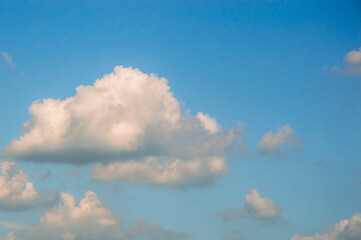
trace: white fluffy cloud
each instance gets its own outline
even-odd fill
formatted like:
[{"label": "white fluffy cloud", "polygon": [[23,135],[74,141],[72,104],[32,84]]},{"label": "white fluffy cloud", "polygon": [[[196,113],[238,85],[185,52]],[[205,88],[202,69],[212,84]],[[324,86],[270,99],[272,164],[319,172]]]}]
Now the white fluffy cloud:
[{"label": "white fluffy cloud", "polygon": [[[98,80],[91,86],[78,86],[76,95],[65,100],[49,99],[34,102],[29,109],[31,117],[24,125],[24,130],[18,139],[14,140],[3,149],[3,155],[7,157],[36,162],[67,162],[77,164],[119,162],[105,167],[96,166],[94,176],[99,179],[118,179],[135,182],[146,182],[158,184],[168,184],[165,179],[169,179],[169,185],[184,185],[185,176],[195,180],[197,185],[203,182],[210,182],[212,177],[218,177],[227,170],[225,159],[226,154],[233,144],[241,135],[241,127],[225,130],[212,118],[205,114],[200,112],[195,116],[183,114],[178,101],[174,98],[166,79],[151,75],[147,75],[136,69],[120,67],[115,68],[113,73],[109,74]],[[124,166],[129,169],[140,178],[136,179],[123,171]],[[149,158],[166,159],[164,165],[157,160],[152,161],[153,166],[149,166]],[[146,168],[152,171],[146,176],[139,175]],[[105,170],[110,170],[109,177],[105,176]],[[161,174],[164,178],[153,176],[157,173]],[[198,169],[196,165],[201,165],[202,169]],[[200,180],[198,174],[205,178]],[[119,169],[118,173],[113,169]]]},{"label": "white fluffy cloud", "polygon": [[347,68],[343,71],[347,74],[352,74],[350,75],[357,74],[361,74],[361,48],[358,50],[354,50],[350,52],[346,55],[344,59],[347,64]]},{"label": "white fluffy cloud", "polygon": [[280,127],[276,133],[271,132],[273,131],[266,132],[268,133],[263,134],[262,138],[260,142],[258,142],[258,150],[261,155],[270,155],[274,154],[281,155],[288,154],[286,153],[290,152],[291,148],[283,149],[285,145],[288,145],[288,147],[301,147],[302,145],[300,140],[296,138],[295,134],[293,130],[289,125],[285,125],[285,126]]},{"label": "white fluffy cloud", "polygon": [[10,211],[13,210],[18,210],[37,209],[51,206],[51,205],[55,204],[57,197],[55,192],[48,190],[44,190],[40,192],[36,191],[32,182],[29,182],[28,176],[13,162],[5,161],[1,161],[0,164],[1,171],[0,180],[0,210]]},{"label": "white fluffy cloud", "polygon": [[165,230],[158,225],[139,220],[132,224],[127,230],[123,230],[123,225],[114,212],[109,208],[102,205],[96,193],[89,191],[85,193],[84,198],[80,200],[78,206],[70,193],[62,193],[59,205],[46,212],[45,216],[41,217],[39,225],[12,231],[2,238],[2,240],[80,240],[103,239],[111,240],[114,239],[120,240],[141,239],[162,239],[166,240],[175,239],[186,239],[188,235]]},{"label": "white fluffy cloud", "polygon": [[245,200],[245,204],[244,208],[240,210],[234,209],[230,209],[216,212],[216,215],[220,217],[224,220],[229,220],[234,219],[240,217],[251,217],[258,220],[274,220],[280,217],[281,212],[281,208],[269,198],[262,198],[256,189],[251,189],[249,194],[246,195]]},{"label": "white fluffy cloud", "polygon": [[342,220],[338,223],[331,227],[327,229],[322,233],[318,233],[313,236],[308,237],[297,234],[296,234],[290,239],[293,240],[360,240],[361,238],[361,214],[357,214],[353,216],[348,220]]},{"label": "white fluffy cloud", "polygon": [[149,158],[141,162],[137,161],[119,162],[114,163],[104,166],[100,164],[93,166],[93,179],[101,181],[120,180],[124,182],[143,183],[158,185],[165,185],[178,188],[185,188],[193,186],[202,187],[213,183],[214,180],[221,177],[224,173],[228,172],[228,168],[226,165],[224,158],[216,157],[204,159],[197,159],[185,161],[174,159],[167,159],[161,164],[157,158]]}]

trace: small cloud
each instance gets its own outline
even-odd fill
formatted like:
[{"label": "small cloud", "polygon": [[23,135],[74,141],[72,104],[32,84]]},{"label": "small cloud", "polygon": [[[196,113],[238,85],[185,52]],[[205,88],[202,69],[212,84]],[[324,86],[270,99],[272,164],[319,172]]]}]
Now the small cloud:
[{"label": "small cloud", "polygon": [[345,65],[344,67],[340,67],[335,65],[331,67],[327,66],[328,65],[324,66],[321,70],[321,73],[327,73],[331,72],[336,73],[347,75],[361,75],[361,47],[359,50],[355,50],[351,51],[345,55],[344,59]]},{"label": "small cloud", "polygon": [[248,150],[248,145],[241,145],[243,146],[239,146],[237,149],[237,153],[240,155],[245,155]]},{"label": "small cloud", "polygon": [[358,50],[354,50],[348,53],[347,54],[344,58],[344,60],[346,63],[346,69],[343,70],[343,73],[349,75],[361,75],[361,48]]},{"label": "small cloud", "polygon": [[361,185],[361,180],[354,180],[354,184],[359,185]]},{"label": "small cloud", "polygon": [[219,211],[216,212],[216,216],[217,216],[221,218],[225,221],[232,220],[234,219],[242,216],[242,210],[239,210],[237,209],[232,208],[230,209]]},{"label": "small cloud", "polygon": [[38,178],[39,180],[43,181],[51,177],[52,175],[52,173],[49,169],[48,171],[39,175]]},{"label": "small cloud", "polygon": [[313,163],[313,166],[316,167],[322,166],[324,163],[324,159],[321,159]]},{"label": "small cloud", "polygon": [[302,147],[301,141],[296,137],[294,132],[292,128],[288,125],[283,125],[285,126],[280,127],[276,133],[270,131],[264,134],[263,135],[261,140],[258,144],[258,148],[259,154],[264,155],[277,155],[282,156],[286,155],[296,148]]},{"label": "small cloud", "polygon": [[26,227],[28,226],[12,222],[2,221],[0,219],[0,227],[11,229],[22,229]]},{"label": "small cloud", "polygon": [[256,220],[269,221],[273,221],[277,220],[280,216],[282,210],[272,199],[268,198],[262,198],[256,189],[251,189],[249,194],[246,195],[245,200],[245,205],[243,209],[239,210],[231,208],[231,209],[216,212],[216,215],[221,218],[225,221],[239,218],[240,217],[250,217]]},{"label": "small cloud", "polygon": [[357,240],[361,239],[361,214],[355,214],[355,215],[351,217],[351,219],[342,220],[338,223],[337,223],[333,226],[328,227],[320,233],[317,233],[313,236],[304,236],[299,234],[295,234],[291,239],[292,240]]},{"label": "small cloud", "polygon": [[13,59],[13,57],[6,52],[2,52],[0,53],[4,60],[12,70],[13,69],[16,67],[16,64],[14,64]]},{"label": "small cloud", "polygon": [[69,178],[78,179],[80,178],[80,174],[79,171],[78,171],[75,169],[74,169],[70,172],[66,173],[66,176]]},{"label": "small cloud", "polygon": [[122,190],[122,186],[117,182],[115,182],[113,183],[106,188],[110,191],[116,191],[114,192],[120,191]]},{"label": "small cloud", "polygon": [[281,212],[281,208],[276,204],[274,203],[272,199],[267,198],[263,198],[261,197],[256,189],[251,189],[250,193],[246,195],[246,199],[245,210],[252,218],[257,219],[273,219],[278,218]]}]

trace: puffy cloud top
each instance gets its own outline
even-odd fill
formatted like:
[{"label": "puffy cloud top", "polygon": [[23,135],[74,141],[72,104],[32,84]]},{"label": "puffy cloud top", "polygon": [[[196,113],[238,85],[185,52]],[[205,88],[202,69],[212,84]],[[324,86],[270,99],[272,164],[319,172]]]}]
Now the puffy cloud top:
[{"label": "puffy cloud top", "polygon": [[160,163],[158,158],[149,158],[142,162],[133,161],[112,163],[106,166],[99,164],[94,166],[92,175],[93,179],[101,181],[120,180],[124,182],[143,183],[155,185],[164,185],[177,188],[198,187],[204,187],[213,183],[215,179],[220,177],[228,171],[224,158],[212,157],[212,158],[183,161],[176,159],[166,159],[164,163]]},{"label": "puffy cloud top", "polygon": [[345,61],[348,65],[348,68],[344,70],[346,74],[361,74],[361,48],[358,50],[354,50],[350,52],[346,55],[344,59]]},{"label": "puffy cloud top", "polygon": [[224,220],[229,220],[241,217],[250,217],[257,220],[273,220],[277,219],[280,215],[282,210],[272,199],[268,198],[262,198],[256,189],[251,189],[249,194],[246,195],[245,200],[245,204],[244,208],[240,210],[232,208],[227,210],[219,211],[215,214]]},{"label": "puffy cloud top", "polygon": [[56,199],[56,194],[52,191],[41,191],[39,194],[34,188],[34,184],[31,182],[29,182],[28,175],[23,172],[14,162],[6,161],[1,161],[0,166],[2,175],[0,175],[0,210],[4,210],[8,211],[15,210],[22,210],[47,207],[55,203]]},{"label": "puffy cloud top", "polygon": [[266,132],[268,133],[263,134],[262,138],[260,142],[258,142],[258,149],[260,154],[265,155],[269,155],[273,154],[282,155],[286,154],[289,151],[287,150],[282,149],[283,145],[286,144],[295,147],[299,147],[302,145],[300,140],[296,138],[295,134],[292,128],[288,125],[283,125],[285,126],[280,127],[276,133],[271,132],[273,131]]},{"label": "puffy cloud top", "polygon": [[293,240],[357,240],[361,239],[361,214],[357,214],[353,216],[348,220],[341,220],[340,222],[329,228],[323,233],[318,233],[313,236],[308,237],[297,234],[296,234],[290,239]]},{"label": "puffy cloud top", "polygon": [[118,180],[129,182],[145,183],[175,187],[207,186],[228,171],[225,157],[227,152],[241,135],[241,128],[237,127],[223,131],[221,127],[216,120],[201,112],[194,116],[182,113],[179,102],[175,99],[166,79],[143,73],[137,69],[127,68],[120,66],[115,68],[113,72],[95,81],[94,86],[78,86],[76,95],[65,100],[49,99],[34,102],[29,109],[31,117],[24,125],[24,130],[20,137],[4,147],[3,154],[7,157],[28,161],[41,162],[65,162],[78,164],[101,163],[94,166],[93,178],[100,181]]},{"label": "puffy cloud top", "polygon": [[180,105],[171,92],[166,79],[151,75],[145,74],[136,69],[120,67],[115,68],[113,73],[106,75],[101,79],[96,80],[93,86],[78,86],[76,95],[65,100],[49,99],[34,102],[29,109],[31,119],[24,124],[24,130],[19,139],[15,139],[5,147],[3,152],[6,156],[24,160],[40,162],[69,162],[78,164],[116,160],[137,159],[152,156],[170,157],[181,159],[189,159],[213,156],[223,156],[233,143],[240,135],[240,129],[236,128],[222,132],[215,119],[199,112],[196,117],[186,115],[182,115]]},{"label": "puffy cloud top", "polygon": [[98,198],[97,194],[91,191],[87,191],[83,199],[80,200],[78,206],[70,193],[62,193],[59,205],[49,210],[44,216],[40,218],[40,222],[38,226],[24,227],[23,229],[13,230],[1,239],[6,240],[82,240],[100,239],[115,240],[127,240],[138,239],[141,237],[148,239],[176,240],[181,239],[187,239],[187,235],[183,233],[179,233],[165,230],[158,225],[141,220],[137,220],[126,230],[123,229],[122,223],[117,217],[113,210],[102,205]]},{"label": "puffy cloud top", "polygon": [[255,189],[251,189],[250,193],[246,195],[246,200],[245,209],[253,218],[258,219],[266,219],[277,218],[281,212],[281,208],[272,201],[274,200],[267,198],[261,198],[257,190]]}]

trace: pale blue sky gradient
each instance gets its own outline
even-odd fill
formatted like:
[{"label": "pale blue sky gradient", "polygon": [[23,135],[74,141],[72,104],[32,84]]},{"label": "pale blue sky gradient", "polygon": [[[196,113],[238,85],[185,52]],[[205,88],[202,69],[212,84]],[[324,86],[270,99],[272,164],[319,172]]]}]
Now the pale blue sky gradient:
[{"label": "pale blue sky gradient", "polygon": [[[190,233],[190,240],[218,240],[228,236],[238,236],[248,240],[273,240],[290,239],[294,234],[313,235],[321,230],[325,224],[332,224],[361,212],[361,185],[353,182],[361,180],[361,76],[350,76],[331,70],[331,66],[345,67],[344,57],[348,52],[361,48],[361,3],[355,0],[285,1],[161,1],[14,1],[2,0],[0,4],[0,52],[8,52],[16,66],[13,70],[0,58],[0,123],[1,127],[0,146],[4,146],[19,135],[23,124],[29,117],[27,109],[33,101],[46,98],[64,99],[74,95],[76,86],[90,84],[119,65],[137,68],[146,73],[155,73],[167,79],[176,98],[195,114],[201,111],[215,118],[225,128],[234,126],[238,121],[244,124],[244,137],[241,144],[249,145],[246,154],[238,156],[231,155],[228,160],[230,173],[209,188],[181,190],[135,184],[120,184],[121,190],[114,192],[107,189],[108,183],[94,183],[89,176],[91,169],[87,166],[78,167],[66,165],[18,163],[28,174],[36,189],[49,188],[60,191],[69,191],[78,199],[87,190],[93,190],[128,224],[140,217],[176,231]],[[215,216],[216,211],[244,207],[244,198],[251,188],[258,189],[261,195],[271,198],[282,208],[281,221],[273,224],[265,224],[249,218],[225,222]],[[303,142],[304,147],[283,158],[257,155],[257,143],[265,132],[274,131],[288,123]],[[0,212],[0,220],[35,225],[44,212]],[[39,180],[37,176],[50,170],[53,174],[45,181]],[[74,170],[79,172],[80,178],[71,178],[66,174]],[[0,228],[0,237],[9,232],[4,228]],[[322,166],[313,166],[319,159],[323,159]]]}]

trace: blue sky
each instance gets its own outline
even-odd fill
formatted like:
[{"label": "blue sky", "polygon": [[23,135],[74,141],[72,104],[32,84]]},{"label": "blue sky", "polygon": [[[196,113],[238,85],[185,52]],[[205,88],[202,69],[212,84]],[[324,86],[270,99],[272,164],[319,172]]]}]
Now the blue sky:
[{"label": "blue sky", "polygon": [[[71,194],[77,201],[84,198],[84,192],[91,191],[96,194],[104,208],[110,208],[125,228],[142,218],[151,225],[152,233],[140,232],[137,239],[254,240],[300,239],[322,232],[324,239],[340,240],[343,233],[336,232],[334,225],[347,218],[349,226],[361,229],[361,220],[356,220],[361,212],[361,126],[361,27],[361,2],[355,1],[128,1],[5,1],[0,2],[0,59],[1,135],[2,161],[14,161],[19,168],[18,175],[26,174],[37,192],[45,188],[58,195],[65,193]],[[107,132],[96,132],[91,118],[79,118],[75,109],[70,116],[86,126],[86,133],[79,132],[79,139],[68,139],[73,148],[56,143],[46,150],[52,139],[51,130],[44,130],[45,143],[20,153],[14,148],[6,152],[6,147],[21,136],[24,123],[30,119],[39,119],[30,126],[42,128],[41,118],[54,115],[60,111],[42,115],[36,110],[30,115],[28,109],[37,100],[41,109],[43,99],[58,99],[62,101],[76,95],[76,87],[83,85],[93,85],[96,79],[103,79],[109,90],[116,88],[102,76],[112,73],[117,65],[125,67],[114,75],[120,79],[126,74],[135,79],[139,76],[133,69],[158,77],[146,80],[160,87],[165,85],[159,78],[166,78],[172,95],[166,90],[145,91],[144,100],[131,95],[123,101],[128,101],[133,116],[122,131],[145,131],[147,137],[140,142],[138,134],[136,147],[169,131],[179,137],[155,144],[161,154],[146,150],[145,154],[135,151],[128,154],[142,165],[148,157],[159,158],[159,163],[180,159],[182,165],[201,159],[203,169],[193,174],[179,169],[181,182],[166,181],[161,183],[151,177],[144,179],[152,172],[134,172],[134,176],[124,176],[117,172],[107,173],[117,176],[110,180],[99,181],[93,177],[96,164],[122,164],[133,160],[124,158],[122,145],[111,152],[101,146],[94,160],[90,163],[91,151],[85,147],[90,135],[106,140]],[[14,239],[30,238],[30,233],[44,214],[55,209],[61,214],[62,199],[55,199],[45,207],[30,207],[13,210],[8,203],[9,198],[0,195],[0,237],[14,230]],[[173,97],[181,107],[182,128],[163,127],[163,109],[155,108],[165,102],[170,104]],[[230,171],[206,172],[210,157],[220,157]],[[201,150],[197,155],[188,152],[188,148],[179,145],[179,141],[189,141]],[[106,122],[112,115],[99,109],[99,128],[108,126]],[[119,226],[104,233],[101,227],[95,236],[112,239]],[[228,219],[220,212],[235,208],[238,213]],[[83,107],[92,106],[97,99],[85,98]],[[82,235],[64,227],[76,239],[88,239]],[[119,97],[128,96],[128,82],[124,86]],[[216,120],[218,128],[215,134],[209,126]],[[230,143],[225,143],[232,131],[237,135]],[[123,122],[122,110],[116,110],[118,121]],[[258,201],[246,200],[258,198],[250,189],[256,189],[260,197]],[[60,240],[63,233],[58,229],[53,232]],[[17,229],[7,226],[5,222],[20,225]],[[75,150],[81,157],[64,154]],[[198,112],[206,113],[206,120],[202,121]],[[16,207],[27,204],[23,198]],[[125,144],[133,144],[132,138],[127,142],[122,134]],[[36,142],[35,135],[31,135],[30,142]],[[226,148],[213,150],[224,143]],[[159,121],[156,126],[145,124]],[[54,155],[61,159],[54,163]],[[42,226],[45,234],[49,226]],[[25,141],[18,146],[27,147]],[[206,149],[206,144],[216,144]],[[119,165],[119,170],[128,166]],[[344,239],[355,239],[347,235]]]}]

